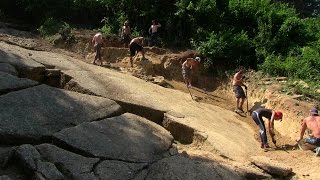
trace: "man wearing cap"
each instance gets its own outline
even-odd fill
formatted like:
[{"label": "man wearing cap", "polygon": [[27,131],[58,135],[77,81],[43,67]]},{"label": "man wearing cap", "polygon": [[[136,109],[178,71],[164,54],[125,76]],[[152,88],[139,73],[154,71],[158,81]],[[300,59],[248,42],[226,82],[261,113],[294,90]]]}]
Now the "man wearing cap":
[{"label": "man wearing cap", "polygon": [[251,115],[254,121],[258,126],[260,130],[259,131],[260,138],[261,140],[261,148],[269,148],[267,137],[266,130],[263,118],[264,117],[268,119],[268,125],[269,133],[272,139],[272,141],[276,146],[276,141],[274,137],[275,136],[274,129],[274,120],[278,120],[282,121],[283,114],[279,111],[273,111],[270,109],[261,108],[254,110]]},{"label": "man wearing cap", "polygon": [[187,58],[182,65],[182,72],[183,78],[187,86],[189,87],[193,86],[191,85],[193,70],[195,65],[199,62],[200,62],[200,57],[195,57],[197,58]]},{"label": "man wearing cap", "polygon": [[315,149],[316,147],[316,155],[319,155],[320,153],[320,148],[319,150],[320,144],[320,116],[318,115],[318,111],[316,108],[312,108],[310,111],[310,116],[304,118],[301,124],[300,135],[296,142],[298,142],[303,139],[304,134],[306,129],[307,129],[311,131],[311,136],[306,138],[304,141],[304,142],[307,147],[307,149]]}]

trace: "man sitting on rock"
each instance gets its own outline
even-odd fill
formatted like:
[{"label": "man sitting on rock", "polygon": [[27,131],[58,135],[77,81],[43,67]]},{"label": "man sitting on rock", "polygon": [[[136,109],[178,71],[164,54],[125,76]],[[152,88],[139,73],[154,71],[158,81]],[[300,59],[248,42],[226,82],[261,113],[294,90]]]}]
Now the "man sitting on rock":
[{"label": "man sitting on rock", "polygon": [[[305,150],[310,150],[315,149],[316,153],[315,155],[318,156],[320,153],[320,116],[318,115],[318,111],[316,108],[312,108],[310,111],[310,116],[307,117],[303,119],[302,124],[301,122],[300,136],[297,140],[299,146],[303,145],[307,146]],[[306,129],[310,130],[311,132],[310,136],[303,141],[303,137]],[[300,144],[303,143],[305,144]]]}]

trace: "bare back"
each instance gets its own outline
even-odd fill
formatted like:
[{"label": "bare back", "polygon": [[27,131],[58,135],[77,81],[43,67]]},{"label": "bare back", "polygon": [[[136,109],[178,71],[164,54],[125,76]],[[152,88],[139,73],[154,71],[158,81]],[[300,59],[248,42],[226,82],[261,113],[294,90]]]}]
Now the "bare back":
[{"label": "bare back", "polygon": [[320,138],[320,116],[308,116],[310,117],[306,117],[304,120],[306,124],[308,129],[311,130],[313,136],[317,138]]},{"label": "bare back", "polygon": [[137,38],[133,38],[130,43],[130,46],[132,43],[136,43],[140,45],[143,45],[144,38],[142,37],[135,37]]},{"label": "bare back", "polygon": [[94,45],[95,46],[98,44],[102,43],[103,39],[102,41],[102,34],[101,33],[97,33],[97,35],[96,33],[92,40],[92,42]]}]

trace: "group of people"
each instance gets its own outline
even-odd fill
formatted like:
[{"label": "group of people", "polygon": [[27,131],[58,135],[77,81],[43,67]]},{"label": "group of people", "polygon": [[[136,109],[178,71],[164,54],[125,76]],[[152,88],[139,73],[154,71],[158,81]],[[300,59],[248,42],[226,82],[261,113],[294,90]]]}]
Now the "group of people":
[{"label": "group of people", "polygon": [[[121,39],[124,44],[124,47],[127,48],[129,47],[130,51],[130,64],[132,68],[133,66],[133,60],[136,55],[140,52],[142,54],[143,58],[144,59],[145,59],[143,47],[144,43],[144,37],[138,37],[132,38],[131,33],[131,29],[129,25],[129,21],[125,21],[125,22],[121,29]],[[101,47],[103,46],[104,42],[102,37],[102,33],[98,32],[92,39],[92,43],[94,47],[95,53],[93,64],[96,64],[97,59],[98,60],[100,61],[100,65],[104,65],[102,64],[101,51]],[[155,20],[152,20],[152,24],[148,30],[151,36],[150,43],[151,47],[152,46],[157,43],[156,42],[158,37],[158,30],[161,26],[162,25]]]},{"label": "group of people", "polygon": [[[309,150],[315,150],[316,156],[320,155],[320,117],[316,108],[312,108],[308,117],[307,117],[302,120],[299,138],[296,141],[301,144],[305,145]],[[251,112],[251,116],[253,120],[259,128],[259,132],[261,143],[261,148],[269,148],[267,137],[267,131],[265,125],[264,119],[263,118],[267,119],[268,123],[268,131],[273,143],[276,145],[276,142],[274,128],[274,121],[277,120],[282,121],[283,116],[282,112],[263,108],[259,108]],[[243,83],[245,76],[244,77],[245,70],[244,68],[240,68],[235,74],[232,81],[233,89],[236,99],[236,107],[235,112],[239,113],[243,113],[243,105],[246,98],[246,93],[244,93],[243,86],[247,91],[247,86]],[[307,138],[303,139],[306,128],[311,132]]]},{"label": "group of people", "polygon": [[[320,156],[320,117],[316,108],[312,108],[308,117],[307,117],[302,120],[299,138],[296,140],[298,144],[306,146],[308,150],[314,150],[316,156]],[[275,121],[282,121],[283,117],[283,113],[281,111],[277,111],[270,109],[263,108],[259,108],[251,111],[251,116],[253,120],[259,128],[259,133],[261,144],[261,148],[265,149],[270,148],[267,137],[267,131],[264,119],[267,119],[268,131],[270,136],[275,146],[276,144],[274,124]],[[232,84],[236,99],[236,105],[235,112],[240,113],[244,113],[243,106],[245,99],[247,98],[244,89],[247,90],[247,87],[244,83],[245,75],[245,68],[240,68],[233,77]],[[199,56],[194,58],[188,58],[183,62],[182,67],[182,75],[186,84],[188,88],[192,86],[192,73],[194,68],[200,60]],[[310,131],[309,137],[303,139],[304,134],[307,129]]]},{"label": "group of people", "polygon": [[[316,108],[312,108],[310,111],[310,115],[302,120],[299,138],[297,138],[297,142],[301,145],[301,143],[307,147],[307,149],[311,149],[315,150],[316,156],[320,155],[320,117]],[[273,143],[276,145],[275,133],[274,128],[274,121],[282,121],[283,116],[282,112],[269,109],[262,108],[258,108],[251,112],[251,116],[253,120],[259,128],[259,132],[261,143],[261,148],[269,148],[267,137],[267,131],[264,120],[263,118],[267,119],[268,131]],[[130,60],[131,68],[133,65],[133,60],[137,53],[140,51],[144,59],[144,51],[143,51],[144,39],[143,37],[138,37],[131,39],[131,29],[127,20],[122,28],[122,36],[125,48],[129,46],[130,52]],[[240,113],[244,113],[243,106],[244,102],[247,97],[242,87],[247,91],[247,87],[244,83],[244,77],[245,69],[240,67],[233,77],[232,84],[236,99],[236,107],[235,112]],[[201,61],[200,57],[188,57],[182,64],[182,75],[185,82],[188,88],[192,86],[192,76],[194,67]],[[93,64],[96,64],[96,60],[99,59],[102,66],[101,53],[101,48],[104,43],[101,32],[94,35],[92,40],[95,50],[95,56]],[[153,20],[149,31],[151,35],[151,40],[157,38],[157,29],[162,25]],[[304,140],[304,134],[307,129],[310,131],[309,137]]]}]

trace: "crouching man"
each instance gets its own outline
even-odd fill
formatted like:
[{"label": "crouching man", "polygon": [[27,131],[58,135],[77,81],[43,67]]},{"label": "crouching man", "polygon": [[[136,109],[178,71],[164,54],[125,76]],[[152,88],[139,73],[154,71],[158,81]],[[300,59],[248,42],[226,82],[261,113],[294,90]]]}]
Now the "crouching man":
[{"label": "crouching man", "polygon": [[[320,152],[320,116],[318,115],[318,111],[316,108],[312,108],[310,111],[310,116],[307,117],[303,119],[302,124],[301,122],[300,136],[297,140],[298,144],[300,147],[304,145],[305,145],[306,148],[301,148],[303,149],[307,150],[311,150],[315,149],[316,153],[316,154],[314,155],[319,156]],[[304,140],[303,139],[304,134],[306,129],[310,130],[311,131],[311,135]]]}]

